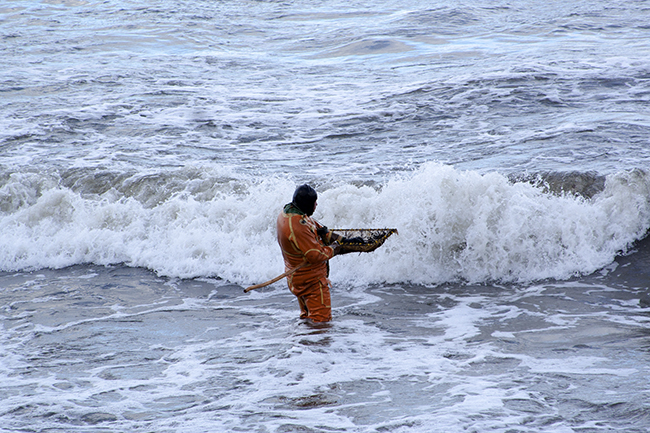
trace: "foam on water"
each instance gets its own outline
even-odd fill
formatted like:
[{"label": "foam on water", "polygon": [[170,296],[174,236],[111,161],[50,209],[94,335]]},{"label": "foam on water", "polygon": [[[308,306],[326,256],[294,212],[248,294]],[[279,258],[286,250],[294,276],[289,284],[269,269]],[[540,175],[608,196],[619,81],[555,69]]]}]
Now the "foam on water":
[{"label": "foam on water", "polygon": [[[285,288],[248,294],[210,279],[203,283],[157,278],[142,270],[122,268],[78,267],[66,270],[3,276],[6,288],[0,292],[0,309],[5,330],[1,335],[0,388],[5,391],[0,402],[1,429],[16,431],[32,425],[55,431],[238,431],[285,431],[346,429],[361,432],[384,430],[410,432],[483,431],[504,432],[522,424],[538,432],[570,431],[597,423],[612,430],[640,426],[648,412],[627,397],[641,389],[648,365],[632,336],[648,319],[634,316],[634,308],[610,298],[610,304],[584,304],[576,297],[622,293],[603,285],[590,287],[590,295],[574,283],[549,284],[520,289],[452,286],[431,288],[397,285],[335,291],[335,321],[327,327],[316,328],[296,322],[297,304]],[[571,303],[570,311],[559,313],[554,301]],[[628,349],[624,363],[614,355]],[[592,393],[591,389],[609,390],[609,394]],[[10,291],[22,293],[19,302]]]},{"label": "foam on water", "polygon": [[194,3],[181,7],[167,0],[145,10],[129,2],[105,4],[28,4],[8,0],[0,26],[4,43],[0,48],[7,67],[2,76],[0,114],[0,163],[9,166],[101,167],[115,170],[167,167],[211,159],[264,175],[297,171],[349,179],[350,172],[368,179],[433,159],[471,170],[596,170],[604,174],[647,165],[650,155],[646,145],[649,48],[647,34],[648,10],[640,3],[599,1],[551,8],[539,1],[517,6],[507,2],[442,2],[432,9],[412,0],[350,5],[340,2],[247,3],[243,14],[240,2]]},{"label": "foam on water", "polygon": [[[317,186],[321,193],[315,218],[332,228],[394,227],[400,231],[379,250],[371,254],[341,256],[332,261],[332,280],[358,284],[405,282],[435,284],[447,281],[529,281],[548,278],[564,279],[577,274],[587,274],[602,268],[644,236],[650,226],[649,177],[639,170],[608,176],[602,190],[589,199],[569,192],[551,193],[548,188],[525,181],[514,183],[499,173],[480,174],[431,163],[408,175],[398,175],[375,187],[345,183]],[[283,204],[289,201],[296,184],[288,179],[270,178],[261,181],[234,175],[229,169],[206,166],[152,174],[103,175],[67,173],[67,177],[17,173],[6,176],[0,191],[2,242],[0,246],[0,270],[17,270],[64,267],[80,263],[111,264],[121,263],[152,269],[162,275],[181,277],[216,276],[240,284],[268,279],[283,271],[275,235],[275,219]]]}]

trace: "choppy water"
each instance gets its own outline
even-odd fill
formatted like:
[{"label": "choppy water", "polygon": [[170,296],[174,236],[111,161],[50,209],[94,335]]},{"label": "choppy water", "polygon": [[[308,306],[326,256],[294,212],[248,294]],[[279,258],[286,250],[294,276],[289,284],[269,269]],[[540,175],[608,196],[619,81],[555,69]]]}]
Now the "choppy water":
[{"label": "choppy water", "polygon": [[[646,431],[650,426],[648,369],[648,246],[645,237],[650,225],[650,108],[650,6],[644,1],[589,1],[558,4],[537,1],[451,2],[382,1],[373,3],[240,1],[207,2],[4,1],[0,12],[0,431],[213,431],[575,432]],[[398,227],[399,233],[373,254],[340,256],[332,260],[334,323],[322,330],[298,322],[295,301],[282,284],[244,295],[241,287],[269,279],[283,271],[274,235],[274,219],[298,183],[308,181],[320,192],[317,218],[330,227]]]},{"label": "choppy water", "polygon": [[134,268],[79,266],[63,270],[3,275],[2,389],[3,431],[319,431],[397,432],[498,431],[531,431],[540,432],[597,431],[644,432],[650,423],[648,365],[650,305],[647,290],[619,283],[623,281],[647,283],[647,267],[626,258],[591,278],[521,286],[461,285],[428,286],[397,284],[352,288],[337,285],[334,290],[334,322],[321,330],[297,322],[294,300],[284,287],[243,295],[240,287],[209,280],[169,280]]}]

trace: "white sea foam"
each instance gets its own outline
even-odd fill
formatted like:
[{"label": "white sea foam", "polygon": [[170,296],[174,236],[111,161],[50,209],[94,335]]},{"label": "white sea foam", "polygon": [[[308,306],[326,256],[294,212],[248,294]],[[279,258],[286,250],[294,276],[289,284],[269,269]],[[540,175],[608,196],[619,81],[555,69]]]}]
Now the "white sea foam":
[{"label": "white sea foam", "polygon": [[[400,230],[379,250],[370,254],[339,256],[332,261],[332,280],[362,283],[410,281],[425,284],[456,280],[475,282],[495,280],[522,281],[549,278],[566,278],[579,273],[591,273],[606,265],[644,235],[650,225],[650,208],[647,175],[637,171],[608,176],[605,189],[590,200],[571,195],[552,195],[528,183],[513,183],[498,173],[481,174],[432,163],[409,175],[398,176],[377,187],[343,184],[321,189],[315,217],[331,228],[390,227]],[[191,179],[182,170],[165,175],[169,182],[147,184],[147,177],[126,180],[100,195],[82,193],[43,179],[12,178],[1,189],[5,211],[0,218],[3,240],[0,246],[0,267],[4,270],[58,268],[80,263],[114,264],[121,263],[152,269],[163,275],[182,277],[217,276],[241,284],[268,279],[282,272],[282,263],[275,237],[275,219],[283,204],[290,201],[295,184],[287,179],[209,181],[219,178],[217,169],[201,180]]]},{"label": "white sea foam", "polygon": [[575,274],[592,272],[610,263],[616,255],[645,234],[650,222],[650,210],[647,177],[640,173],[627,173],[609,177],[604,191],[591,200],[569,195],[558,196],[547,194],[527,183],[512,184],[504,177],[496,173],[481,175],[475,172],[461,172],[445,166],[430,163],[410,177],[392,180],[380,191],[349,186],[325,191],[322,201],[330,206],[323,211],[323,221],[335,220],[337,224],[397,227],[401,233],[388,241],[386,247],[370,255],[359,257],[343,257],[338,260],[351,266],[338,271],[344,279],[397,282],[406,280],[425,283],[462,279],[473,281],[500,280],[528,280],[548,278],[566,278]]}]

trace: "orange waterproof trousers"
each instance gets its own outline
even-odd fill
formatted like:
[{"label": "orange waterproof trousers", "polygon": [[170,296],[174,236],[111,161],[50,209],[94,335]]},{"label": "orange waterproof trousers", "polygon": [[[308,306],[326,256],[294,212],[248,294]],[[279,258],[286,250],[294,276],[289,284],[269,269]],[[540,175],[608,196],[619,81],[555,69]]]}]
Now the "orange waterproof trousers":
[{"label": "orange waterproof trousers", "polygon": [[309,319],[315,322],[326,322],[332,320],[330,291],[328,284],[324,285],[319,280],[316,285],[306,287],[299,289],[289,283],[290,290],[297,297],[301,311],[300,316],[301,319]]}]

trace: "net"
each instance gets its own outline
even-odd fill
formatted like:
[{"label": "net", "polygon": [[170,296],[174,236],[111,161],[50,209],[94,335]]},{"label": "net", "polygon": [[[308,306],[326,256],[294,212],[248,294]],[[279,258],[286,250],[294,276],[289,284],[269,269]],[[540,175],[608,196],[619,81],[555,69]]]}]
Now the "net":
[{"label": "net", "polygon": [[344,238],[337,241],[344,249],[344,252],[370,252],[380,247],[385,241],[389,237],[394,233],[398,233],[397,229],[333,229],[332,232],[343,237]]}]

